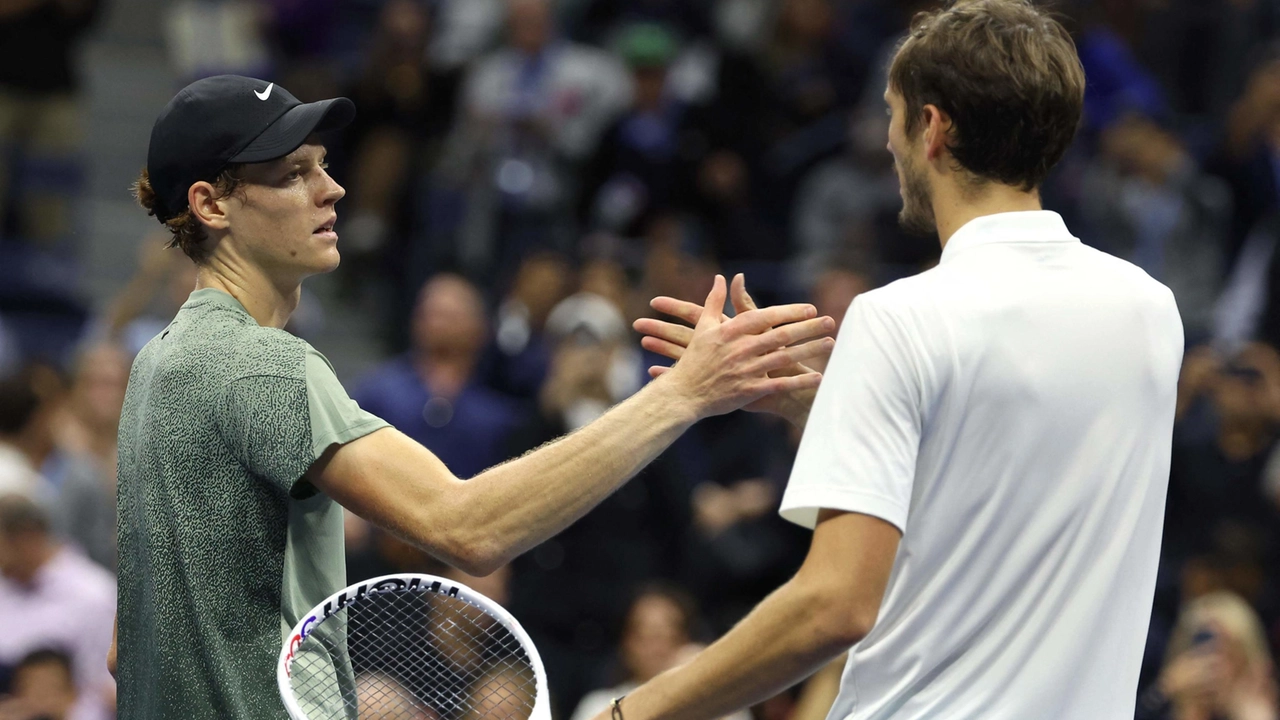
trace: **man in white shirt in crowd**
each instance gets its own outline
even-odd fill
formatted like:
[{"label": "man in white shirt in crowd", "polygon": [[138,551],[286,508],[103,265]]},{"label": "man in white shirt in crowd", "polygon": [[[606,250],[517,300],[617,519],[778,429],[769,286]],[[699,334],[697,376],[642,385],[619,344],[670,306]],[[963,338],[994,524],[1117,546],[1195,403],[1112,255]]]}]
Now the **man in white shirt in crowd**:
[{"label": "man in white shirt in crowd", "polygon": [[[1133,265],[1089,248],[1072,236],[1058,215],[1041,209],[1038,187],[1069,145],[1080,120],[1085,79],[1070,36],[1056,21],[1024,0],[961,0],[946,9],[918,16],[891,63],[886,100],[890,109],[889,143],[901,184],[904,225],[937,234],[944,248],[937,268],[861,295],[853,302],[816,398],[764,405],[807,427],[781,508],[784,517],[815,529],[809,554],[798,574],[687,666],[661,674],[601,714],[617,720],[712,718],[779,693],[847,649],[849,655],[831,720],[1119,720],[1132,718],[1158,563],[1183,334],[1172,293]],[[648,319],[637,323],[647,347],[678,358],[691,332],[680,326]],[[687,319],[697,315],[692,305],[664,297],[654,307]],[[739,276],[731,294],[740,310],[752,306]]]}]

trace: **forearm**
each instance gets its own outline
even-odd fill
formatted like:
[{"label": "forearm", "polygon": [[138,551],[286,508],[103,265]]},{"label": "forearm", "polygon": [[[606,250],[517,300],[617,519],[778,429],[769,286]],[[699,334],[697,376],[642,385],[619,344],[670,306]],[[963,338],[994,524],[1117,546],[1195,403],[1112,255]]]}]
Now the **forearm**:
[{"label": "forearm", "polygon": [[701,720],[720,717],[764,700],[804,679],[849,647],[861,637],[848,626],[836,619],[841,613],[832,610],[833,600],[807,586],[799,577],[778,589],[732,630],[686,665],[666,672],[626,697],[622,707],[625,720]]},{"label": "forearm", "polygon": [[576,431],[513,460],[483,472],[464,484],[464,497],[458,499],[468,527],[476,530],[475,542],[490,544],[486,555],[494,555],[493,562],[499,565],[553,536],[587,512],[653,460],[697,419],[686,398],[676,396],[667,382],[655,381],[596,421]]}]

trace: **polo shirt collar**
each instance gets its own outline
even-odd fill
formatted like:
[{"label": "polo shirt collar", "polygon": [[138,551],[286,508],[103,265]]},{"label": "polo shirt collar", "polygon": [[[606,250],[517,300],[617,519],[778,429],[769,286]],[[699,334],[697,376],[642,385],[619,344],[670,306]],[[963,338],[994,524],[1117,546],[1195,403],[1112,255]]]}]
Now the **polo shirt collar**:
[{"label": "polo shirt collar", "polygon": [[940,262],[945,262],[951,257],[969,247],[999,243],[1080,242],[1070,232],[1059,214],[1052,211],[1039,210],[999,213],[975,218],[964,225],[953,234],[943,249]]}]

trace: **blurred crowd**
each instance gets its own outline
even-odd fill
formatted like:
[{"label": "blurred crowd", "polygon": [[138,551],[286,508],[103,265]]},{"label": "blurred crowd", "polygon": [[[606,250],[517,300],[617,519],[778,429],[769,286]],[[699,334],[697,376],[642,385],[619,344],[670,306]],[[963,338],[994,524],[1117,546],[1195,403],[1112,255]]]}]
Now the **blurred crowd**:
[{"label": "blurred crowd", "polygon": [[[929,268],[939,257],[937,238],[905,236],[896,225],[899,200],[882,97],[886,62],[914,12],[936,4],[923,0],[180,0],[166,5],[162,28],[177,84],[220,72],[271,78],[305,101],[346,94],[359,108],[355,124],[327,142],[334,175],[349,191],[339,208],[343,257],[331,298],[308,296],[288,329],[308,338],[324,302],[356,308],[387,359],[368,374],[344,379],[357,402],[430,448],[462,478],[586,424],[648,381],[647,366],[665,362],[642,349],[631,326],[657,294],[699,300],[716,272],[742,273],[760,304],[806,299],[838,320],[857,294]],[[1055,4],[1074,36],[1089,80],[1085,118],[1074,146],[1043,189],[1044,201],[1086,242],[1137,264],[1174,290],[1189,343],[1180,388],[1162,561],[1138,701],[1139,718],[1250,720],[1280,719],[1273,658],[1280,645],[1280,46],[1280,0],[1062,0]],[[86,305],[74,280],[76,203],[83,201],[85,115],[74,50],[101,13],[96,0],[0,0],[0,535],[0,720],[111,718],[114,688],[102,665],[114,610],[114,469],[117,422],[132,355],[167,323],[193,286],[195,269],[157,235],[140,241],[136,274],[109,304]],[[775,514],[799,438],[793,429],[771,417],[739,413],[702,422],[628,485],[576,524],[488,578],[465,578],[353,516],[347,522],[349,579],[405,570],[452,574],[506,605],[527,628],[546,662],[557,718],[581,718],[717,637],[799,566],[809,538]],[[832,695],[830,672],[753,709],[760,720],[822,718]]]}]

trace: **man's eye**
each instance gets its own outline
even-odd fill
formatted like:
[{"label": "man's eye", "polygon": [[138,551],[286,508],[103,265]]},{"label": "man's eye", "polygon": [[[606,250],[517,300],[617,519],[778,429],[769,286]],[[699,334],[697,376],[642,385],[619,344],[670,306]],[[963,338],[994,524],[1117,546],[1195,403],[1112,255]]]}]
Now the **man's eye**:
[{"label": "man's eye", "polygon": [[299,171],[292,171],[285,176],[285,180],[290,182],[298,179],[302,176]]},{"label": "man's eye", "polygon": [[319,167],[322,169],[327,170],[329,167],[329,162],[327,161],[323,161],[319,163]]}]

